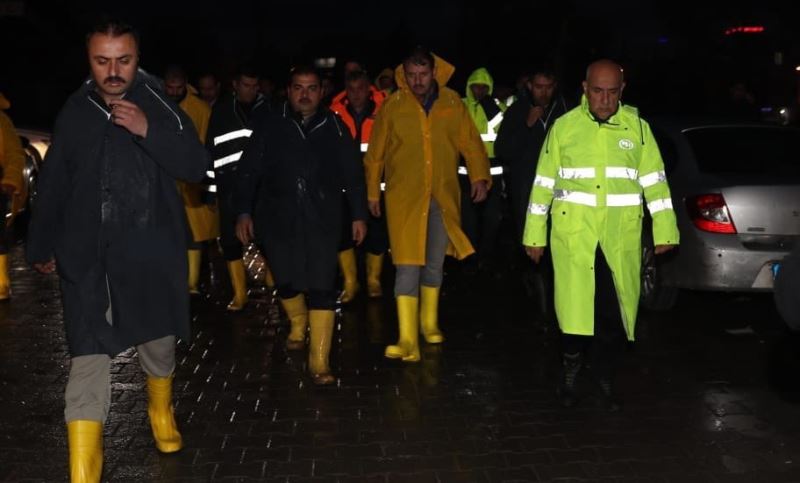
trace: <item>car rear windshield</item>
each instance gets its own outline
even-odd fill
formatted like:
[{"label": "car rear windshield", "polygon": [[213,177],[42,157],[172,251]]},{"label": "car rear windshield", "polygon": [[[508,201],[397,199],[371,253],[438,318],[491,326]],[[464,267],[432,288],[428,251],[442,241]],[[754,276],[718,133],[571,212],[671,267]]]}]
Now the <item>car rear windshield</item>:
[{"label": "car rear windshield", "polygon": [[688,130],[684,132],[694,153],[698,168],[703,172],[717,174],[758,174],[772,176],[800,177],[800,130],[774,127],[741,126],[739,127],[712,127]]}]

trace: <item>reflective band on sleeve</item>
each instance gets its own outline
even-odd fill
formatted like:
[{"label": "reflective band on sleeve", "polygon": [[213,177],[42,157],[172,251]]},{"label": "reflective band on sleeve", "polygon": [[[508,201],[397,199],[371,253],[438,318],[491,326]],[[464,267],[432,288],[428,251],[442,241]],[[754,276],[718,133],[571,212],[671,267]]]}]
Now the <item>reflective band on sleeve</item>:
[{"label": "reflective band on sleeve", "polygon": [[540,204],[530,203],[528,209],[528,213],[534,215],[538,215],[542,216],[547,214],[549,210],[549,206],[544,204]]},{"label": "reflective band on sleeve", "polygon": [[361,143],[360,146],[360,151],[363,153],[367,152],[369,144],[367,143]]},{"label": "reflective band on sleeve", "polygon": [[560,190],[554,190],[554,199],[562,201],[590,206],[597,206],[596,200],[596,196],[593,194],[583,192]]},{"label": "reflective band on sleeve", "polygon": [[559,177],[563,179],[591,179],[595,178],[595,168],[592,167],[588,168],[559,168]]},{"label": "reflective band on sleeve", "polygon": [[552,190],[555,185],[555,179],[538,175],[537,175],[534,181],[534,186],[540,186]]},{"label": "reflective band on sleeve", "polygon": [[654,200],[647,205],[650,213],[652,214],[668,209],[673,209],[672,199],[658,199]]},{"label": "reflective band on sleeve", "polygon": [[493,119],[488,122],[488,129],[490,132],[494,131],[497,126],[503,121],[503,114],[504,113],[500,112],[492,118]]},{"label": "reflective band on sleeve", "polygon": [[489,133],[480,135],[483,142],[494,142],[496,139],[497,135],[494,133]]},{"label": "reflective band on sleeve", "polygon": [[215,178],[215,172],[212,170],[208,170],[205,175],[209,178]]},{"label": "reflective band on sleeve", "polygon": [[639,182],[642,187],[645,188],[652,186],[660,182],[666,182],[666,175],[665,171],[658,171],[639,177]]},{"label": "reflective band on sleeve", "polygon": [[611,194],[607,195],[606,205],[610,207],[640,206],[642,202],[641,195],[637,193],[633,194]]},{"label": "reflective band on sleeve", "polygon": [[243,151],[239,151],[235,153],[215,160],[213,165],[215,169],[219,168],[226,165],[239,161],[242,155]]},{"label": "reflective band on sleeve", "polygon": [[250,137],[253,131],[249,129],[239,129],[241,130],[232,131],[214,138],[214,147],[225,142],[243,137]]},{"label": "reflective band on sleeve", "polygon": [[633,168],[621,167],[606,167],[606,178],[618,178],[625,179],[636,180],[638,176],[638,170]]}]

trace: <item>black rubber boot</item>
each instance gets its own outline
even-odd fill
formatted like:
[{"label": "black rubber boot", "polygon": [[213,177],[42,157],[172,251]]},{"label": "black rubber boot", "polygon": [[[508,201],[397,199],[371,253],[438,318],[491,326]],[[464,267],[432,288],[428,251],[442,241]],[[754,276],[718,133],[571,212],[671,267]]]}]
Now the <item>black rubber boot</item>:
[{"label": "black rubber boot", "polygon": [[563,407],[567,408],[575,406],[578,402],[577,379],[578,374],[582,366],[582,358],[580,353],[572,354],[563,354],[562,368],[559,383],[557,390],[557,395],[560,403]]},{"label": "black rubber boot", "polygon": [[598,394],[598,401],[600,406],[610,412],[616,412],[622,409],[622,404],[615,394],[613,384],[610,379],[601,379],[598,380],[599,391]]}]

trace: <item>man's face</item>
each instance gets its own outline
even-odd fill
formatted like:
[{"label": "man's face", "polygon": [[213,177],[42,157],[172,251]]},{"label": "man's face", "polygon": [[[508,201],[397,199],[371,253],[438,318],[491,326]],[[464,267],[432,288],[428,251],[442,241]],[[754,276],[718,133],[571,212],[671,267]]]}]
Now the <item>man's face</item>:
[{"label": "man's face", "polygon": [[299,113],[304,117],[308,117],[316,112],[322,97],[322,91],[319,77],[313,74],[293,75],[291,81],[287,89],[287,95],[290,105],[294,111]]},{"label": "man's face", "polygon": [[115,37],[104,34],[95,33],[90,37],[87,50],[92,77],[101,96],[107,101],[121,97],[129,88],[136,74],[138,66],[138,49],[133,35],[127,34]]},{"label": "man's face", "polygon": [[583,89],[588,101],[590,110],[596,117],[602,120],[606,120],[612,116],[617,111],[619,102],[625,85],[623,81],[622,74],[619,69],[608,66],[602,66],[592,70],[589,74],[587,80],[583,82]]},{"label": "man's face", "polygon": [[212,76],[205,76],[198,79],[198,90],[201,98],[207,102],[211,103],[218,98],[220,90],[220,83]]},{"label": "man's face", "polygon": [[164,82],[166,94],[175,101],[178,102],[182,101],[186,95],[186,79],[181,78],[177,77],[170,77],[166,78]]},{"label": "man's face", "polygon": [[557,84],[554,78],[543,75],[537,74],[527,83],[528,88],[530,92],[535,105],[543,107],[548,106],[552,100]]},{"label": "man's face", "polygon": [[471,92],[476,100],[479,101],[483,100],[489,93],[489,86],[485,84],[475,83],[470,85]]},{"label": "man's face", "polygon": [[430,94],[433,88],[434,76],[434,71],[430,65],[419,65],[412,63],[407,63],[404,67],[405,78],[408,85],[412,92],[419,98],[425,98]]},{"label": "man's face", "polygon": [[259,79],[255,77],[251,77],[243,75],[238,78],[239,79],[233,81],[233,86],[237,99],[244,104],[249,104],[255,101],[259,91]]},{"label": "man's face", "polygon": [[370,94],[369,85],[366,79],[361,78],[347,83],[346,88],[346,95],[349,102],[356,110],[361,111],[366,105]]}]

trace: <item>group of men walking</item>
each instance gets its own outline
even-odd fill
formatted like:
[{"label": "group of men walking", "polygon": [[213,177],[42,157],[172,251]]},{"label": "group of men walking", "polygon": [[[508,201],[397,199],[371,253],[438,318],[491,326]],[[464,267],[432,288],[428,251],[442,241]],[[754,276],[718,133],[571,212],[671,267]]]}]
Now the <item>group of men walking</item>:
[{"label": "group of men walking", "polygon": [[[197,291],[202,244],[219,237],[234,291],[228,310],[239,311],[248,303],[242,247],[254,241],[268,260],[277,294],[290,322],[287,349],[309,349],[308,370],[314,384],[334,383],[328,360],[335,320],[337,265],[345,272],[345,296],[356,294],[354,246],[366,245],[367,294],[381,296],[380,271],[387,248],[396,267],[394,288],[400,337],[385,349],[385,357],[410,362],[420,361],[420,334],[429,345],[445,341],[437,316],[445,254],[462,259],[489,245],[499,219],[500,173],[505,174],[520,242],[537,264],[550,240],[555,277],[555,308],[564,337],[563,368],[557,393],[566,407],[578,401],[575,379],[588,349],[597,360],[598,378],[608,409],[618,408],[612,392],[613,360],[621,340],[634,338],[643,196],[653,219],[658,254],[679,242],[660,154],[646,122],[620,100],[624,85],[621,67],[610,61],[598,61],[588,68],[581,105],[567,112],[550,71],[538,71],[527,83],[529,94],[509,107],[491,97],[492,78],[484,68],[470,76],[465,100],[446,85],[455,67],[421,47],[413,50],[395,70],[396,92],[376,90],[362,69],[349,71],[344,92],[334,97],[330,109],[323,105],[322,79],[315,69],[298,65],[289,74],[286,103],[270,110],[258,92],[258,76],[245,68],[234,77],[232,94],[207,107],[192,92],[181,69],[169,69],[162,84],[138,68],[138,35],[126,24],[106,22],[86,36],[91,77],[68,100],[58,117],[39,185],[40,194],[29,229],[27,257],[36,269],[47,274],[58,268],[64,303],[64,317],[72,362],[65,396],[72,481],[99,481],[102,470],[102,428],[109,409],[109,366],[112,356],[134,345],[147,378],[150,419],[156,446],[162,452],[176,452],[183,446],[171,406],[176,337],[189,337],[189,293]],[[473,221],[466,234],[461,219],[466,210]]]}]

